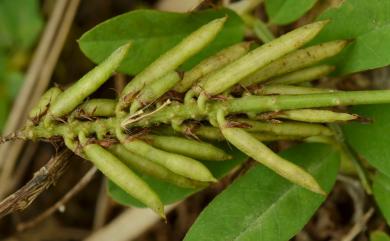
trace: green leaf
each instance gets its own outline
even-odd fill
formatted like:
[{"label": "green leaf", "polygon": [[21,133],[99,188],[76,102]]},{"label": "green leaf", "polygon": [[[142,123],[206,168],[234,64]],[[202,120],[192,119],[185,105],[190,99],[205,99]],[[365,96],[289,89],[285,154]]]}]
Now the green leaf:
[{"label": "green leaf", "polygon": [[7,56],[5,52],[0,49],[0,86],[4,81],[4,77],[7,70]]},{"label": "green leaf", "polygon": [[318,19],[330,19],[331,21],[318,36],[315,41],[315,43],[340,39],[352,39],[353,41],[334,61],[337,66],[337,74],[346,74],[385,66],[390,64],[390,55],[388,50],[390,47],[390,1],[386,0],[346,0],[340,7],[330,9],[322,14]]},{"label": "green leaf", "polygon": [[15,47],[27,49],[32,46],[35,42],[42,28],[43,24],[43,20],[40,14],[39,5],[39,0],[2,0],[0,3],[0,47]]},{"label": "green leaf", "polygon": [[385,233],[381,231],[376,231],[370,234],[370,241],[390,241],[390,237]]},{"label": "green leaf", "polygon": [[351,111],[364,117],[372,118],[373,124],[364,124],[355,122],[348,124],[343,127],[347,141],[360,156],[368,161],[373,166],[388,176],[390,176],[390,150],[389,146],[390,140],[390,135],[386,134],[390,132],[390,111],[385,111],[390,108],[390,104],[383,104],[379,105],[373,105],[357,106],[352,108]]},{"label": "green leaf", "polygon": [[[212,202],[202,213],[185,237],[185,241],[201,240],[206,241],[223,241],[230,240],[241,241],[245,240],[262,241],[284,241],[288,240],[301,230],[325,198],[300,187],[292,184],[265,167],[258,165],[236,181],[221,194],[215,198]],[[282,156],[302,166],[312,173],[326,191],[330,191],[336,179],[339,163],[339,155],[335,150],[328,146],[320,144],[302,144],[294,147],[282,153]]]},{"label": "green leaf", "polygon": [[79,43],[81,49],[87,57],[96,63],[100,62],[119,46],[131,40],[133,45],[122,65],[119,69],[129,74],[136,75],[159,56],[177,44],[182,39],[201,26],[214,19],[228,15],[228,19],[223,28],[214,41],[198,54],[186,62],[182,69],[189,69],[204,58],[209,56],[228,46],[241,41],[244,35],[244,25],[241,19],[231,10],[223,9],[221,10],[208,10],[199,12],[187,13],[172,13],[150,10],[137,10],[113,18],[95,27],[86,33],[80,38]]},{"label": "green leaf", "polygon": [[390,177],[387,176],[380,172],[378,172],[375,176],[373,182],[373,194],[376,201],[388,224],[390,225]]},{"label": "green leaf", "polygon": [[[155,178],[141,174],[139,174],[151,187],[159,195],[161,199],[164,204],[170,204],[185,198],[200,190],[181,188],[169,183],[163,182]],[[247,160],[247,156],[239,151],[226,144],[219,144],[219,147],[223,148],[226,152],[233,156],[232,160],[220,162],[210,161],[204,161],[203,164],[205,164],[213,174],[215,177],[220,178],[227,174],[231,170],[239,164]],[[124,205],[140,207],[144,207],[145,206],[133,198],[120,188],[110,181],[109,180],[108,187],[109,193],[112,198],[119,203]]]},{"label": "green leaf", "polygon": [[313,7],[317,0],[266,0],[265,3],[266,11],[271,23],[277,24],[281,25],[286,24],[293,22],[297,20]]}]

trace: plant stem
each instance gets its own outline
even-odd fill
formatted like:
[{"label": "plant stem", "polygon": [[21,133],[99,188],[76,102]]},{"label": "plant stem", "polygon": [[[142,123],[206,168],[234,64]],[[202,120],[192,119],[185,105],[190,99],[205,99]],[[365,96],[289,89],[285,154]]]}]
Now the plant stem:
[{"label": "plant stem", "polygon": [[310,94],[323,93],[336,92],[336,90],[330,89],[317,88],[309,87],[298,86],[286,85],[273,84],[269,85],[266,85],[261,88],[254,91],[254,94],[259,95],[293,95]]},{"label": "plant stem", "polygon": [[[292,109],[338,106],[368,104],[390,103],[390,90],[377,90],[375,91],[362,91],[340,92],[312,94],[276,96],[248,96],[240,98],[236,98],[225,101],[213,101],[207,102],[205,110],[200,110],[195,102],[185,104],[175,102],[156,112],[126,126],[128,128],[137,126],[142,127],[154,126],[160,124],[170,124],[174,119],[186,120],[190,119],[200,121],[209,119],[211,117],[215,117],[216,113],[220,108],[225,109],[228,114],[244,113],[249,112],[260,113],[270,111],[278,111]],[[115,128],[127,118],[117,118],[100,119],[93,122],[87,122],[77,121],[48,128],[40,126],[27,128],[24,132],[24,136],[32,139],[39,138],[49,138],[55,136],[64,136],[70,133],[76,133],[83,131],[87,134],[93,133],[102,134],[109,133],[115,135]]]},{"label": "plant stem", "polygon": [[374,91],[351,91],[345,92],[323,93],[316,94],[296,95],[274,96],[248,96],[237,99],[230,100],[223,103],[226,107],[229,113],[255,112],[257,113],[271,111],[276,111],[292,109],[311,108],[336,106],[357,105],[371,104],[390,103],[390,90],[376,90]]},{"label": "plant stem", "polygon": [[256,19],[253,24],[253,29],[256,35],[263,43],[267,43],[275,39],[275,38],[273,34],[269,29],[265,23],[260,19]]},{"label": "plant stem", "polygon": [[345,142],[343,133],[339,125],[333,123],[328,125],[334,132],[335,134],[335,139],[337,146],[339,149],[341,153],[341,157],[346,159],[346,160],[351,162],[355,168],[358,176],[360,179],[363,187],[368,194],[372,194],[372,190],[368,176],[366,171],[363,165],[352,150],[351,149]]},{"label": "plant stem", "polygon": [[70,123],[55,125],[57,126],[47,128],[42,125],[31,127],[27,127],[23,130],[21,135],[25,138],[31,139],[44,138],[48,139],[57,136],[68,137],[72,136],[74,137],[78,135],[81,131],[87,135],[95,134],[96,133],[98,137],[100,136],[104,136],[108,133],[114,135],[117,124],[117,118],[108,118],[106,119],[100,119],[93,121],[74,121]]}]

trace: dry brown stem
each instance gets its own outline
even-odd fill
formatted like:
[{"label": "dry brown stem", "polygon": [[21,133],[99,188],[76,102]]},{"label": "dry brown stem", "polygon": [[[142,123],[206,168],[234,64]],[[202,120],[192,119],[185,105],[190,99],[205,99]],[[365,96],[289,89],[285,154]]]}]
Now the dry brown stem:
[{"label": "dry brown stem", "polygon": [[55,184],[65,171],[69,165],[70,161],[70,157],[73,155],[72,152],[67,149],[52,157],[42,168],[35,172],[33,178],[26,184],[14,193],[10,195],[2,201],[0,203],[0,218],[4,216],[14,212],[23,210],[29,206],[40,194],[51,186]]}]

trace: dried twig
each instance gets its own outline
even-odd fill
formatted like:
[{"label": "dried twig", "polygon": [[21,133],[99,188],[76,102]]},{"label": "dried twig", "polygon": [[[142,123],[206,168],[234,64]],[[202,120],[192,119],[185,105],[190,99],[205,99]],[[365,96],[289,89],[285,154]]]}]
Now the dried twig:
[{"label": "dried twig", "polygon": [[351,198],[353,202],[354,208],[353,221],[356,222],[361,219],[364,214],[364,207],[366,202],[366,198],[365,193],[359,181],[347,176],[341,174],[337,176],[337,180],[342,182],[345,189]]},{"label": "dried twig", "polygon": [[108,195],[107,192],[107,181],[105,177],[103,177],[101,183],[100,191],[99,192],[96,203],[93,225],[93,230],[97,230],[104,226],[106,222],[107,218],[107,214],[108,214],[111,207],[111,200]]},{"label": "dried twig", "polygon": [[188,0],[184,1],[170,0],[161,0],[157,2],[156,8],[163,11],[180,12],[189,12],[194,10],[195,9],[205,1],[203,0]]},{"label": "dried twig", "polygon": [[[8,119],[5,129],[5,133],[10,133],[15,131],[20,128],[25,119],[28,112],[37,101],[47,87],[64,44],[74,18],[80,0],[59,0],[56,4],[51,17],[44,32],[38,47],[34,55],[26,75],[24,84],[13,107],[12,111]],[[3,168],[0,173],[0,182],[2,185],[0,188],[0,198],[9,191],[8,187],[11,187],[10,180],[17,159],[24,146],[24,141],[11,143],[5,143],[0,148],[0,167],[3,164]],[[2,160],[7,160],[4,164]]]},{"label": "dried twig", "polygon": [[364,209],[366,198],[363,188],[360,183],[356,180],[347,176],[342,175],[338,175],[337,179],[344,183],[344,187],[353,201],[354,207],[354,212],[353,219],[354,225],[344,237],[339,240],[346,241],[350,241],[354,240],[360,233],[366,229],[366,225],[369,220],[373,214],[375,210],[371,207],[365,214]]},{"label": "dried twig", "polygon": [[21,185],[23,180],[25,177],[26,172],[29,167],[30,163],[30,161],[36,152],[38,148],[39,144],[38,142],[34,142],[28,144],[19,159],[18,165],[12,176],[12,181],[9,185],[8,190],[14,190]]},{"label": "dried twig", "polygon": [[343,241],[352,241],[363,231],[368,227],[366,225],[374,213],[375,212],[374,208],[371,207],[361,218],[362,219],[358,220],[348,233],[340,240]]},{"label": "dried twig", "polygon": [[126,80],[126,76],[125,75],[120,73],[116,73],[114,76],[114,86],[116,87],[114,87],[117,94],[118,96],[119,94],[120,93],[121,93],[125,86],[127,82]]},{"label": "dried twig", "polygon": [[56,221],[52,219],[49,219],[41,225],[38,225],[36,228],[28,230],[24,232],[16,232],[10,237],[0,240],[5,241],[31,241],[54,240],[58,241],[79,240],[83,240],[90,232],[86,229],[64,226],[64,224]]},{"label": "dried twig", "polygon": [[50,159],[48,163],[35,173],[33,178],[26,184],[14,193],[9,196],[0,203],[0,218],[4,216],[14,212],[23,210],[29,206],[41,193],[47,189],[57,181],[62,175],[67,168],[69,163],[69,158],[73,155],[72,152],[66,149]]},{"label": "dried twig", "polygon": [[23,231],[29,228],[33,227],[44,220],[51,215],[57,210],[61,208],[63,206],[72,198],[76,195],[88,185],[93,178],[95,174],[97,171],[96,167],[92,167],[80,180],[74,187],[70,190],[58,201],[52,206],[36,217],[32,219],[22,223],[18,224],[17,229],[19,231]]},{"label": "dried twig", "polygon": [[[102,241],[109,240],[124,241],[133,240],[143,233],[151,227],[157,222],[161,219],[150,210],[146,209],[132,208],[133,209],[128,209],[121,214],[110,223],[104,227],[98,230],[84,240],[87,241]],[[171,204],[173,205],[166,206],[165,210],[167,213],[175,208],[179,204]],[[125,227],[132,227],[130,228],[123,228]]]}]

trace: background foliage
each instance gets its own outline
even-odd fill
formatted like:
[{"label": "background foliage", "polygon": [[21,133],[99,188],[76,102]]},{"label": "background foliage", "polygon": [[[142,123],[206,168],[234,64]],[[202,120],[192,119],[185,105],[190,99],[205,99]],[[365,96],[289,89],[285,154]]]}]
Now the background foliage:
[{"label": "background foliage", "polygon": [[35,43],[43,25],[43,20],[39,8],[39,0],[33,0],[25,1],[23,0],[2,0],[0,3],[0,133],[4,125],[12,102],[17,94],[23,80],[23,70],[29,58],[30,53],[29,52]]}]

